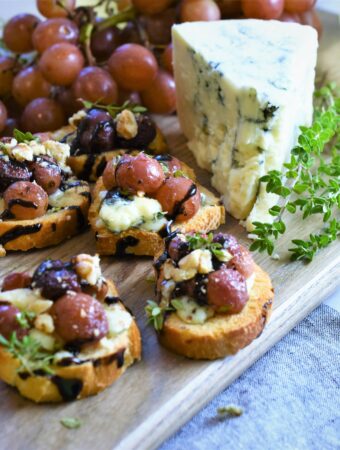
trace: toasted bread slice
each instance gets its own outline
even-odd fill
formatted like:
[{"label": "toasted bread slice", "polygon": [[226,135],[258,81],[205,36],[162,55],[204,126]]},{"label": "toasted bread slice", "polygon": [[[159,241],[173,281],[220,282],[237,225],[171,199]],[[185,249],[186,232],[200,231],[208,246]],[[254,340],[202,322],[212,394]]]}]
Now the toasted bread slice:
[{"label": "toasted bread slice", "polygon": [[[10,353],[0,346],[0,378],[10,385],[16,387],[23,396],[38,403],[69,401],[84,398],[98,393],[112,384],[135,360],[139,360],[141,356],[141,339],[139,330],[134,318],[129,328],[117,336],[111,339],[112,343],[107,351],[99,351],[94,344],[86,349],[86,354],[80,359],[75,357],[76,363],[64,360],[65,366],[59,365],[51,365],[52,374],[30,374],[26,372],[18,373],[19,363]],[[108,296],[117,297],[117,291],[114,284],[108,280]],[[119,302],[119,307],[125,311],[123,303]]]},{"label": "toasted bread slice", "polygon": [[[93,182],[97,180],[102,174],[105,168],[107,162],[119,155],[127,153],[137,153],[143,149],[113,149],[115,150],[103,152],[99,154],[82,154],[74,156],[70,156],[67,161],[67,164],[71,167],[72,171],[78,178]],[[155,139],[151,142],[145,150],[147,153],[154,154],[159,154],[167,152],[167,145],[164,137],[158,126]],[[68,135],[76,130],[76,128],[70,125],[68,125],[55,132],[51,133],[50,138],[60,141]]]},{"label": "toasted bread slice", "polygon": [[74,181],[69,184],[71,187],[64,191],[55,204],[57,207],[49,211],[43,216],[30,220],[6,220],[0,221],[0,256],[5,256],[6,251],[26,251],[35,248],[42,248],[57,244],[77,234],[86,227],[88,223],[87,218],[88,211],[90,204],[90,188],[86,182]]},{"label": "toasted bread slice", "polygon": [[[120,233],[114,233],[109,230],[103,225],[98,224],[98,218],[102,200],[100,194],[105,188],[100,177],[95,186],[93,193],[93,199],[89,211],[89,221],[92,228],[95,233],[96,241],[96,251],[101,255],[111,255],[122,256],[126,254],[153,256],[163,252],[164,246],[163,236],[161,234],[136,228],[129,229]],[[225,222],[225,211],[219,199],[212,193],[196,182],[199,189],[205,196],[206,201],[204,206],[202,206],[195,216],[186,222],[178,223],[172,223],[170,231],[179,230],[186,232],[196,232],[194,231],[207,232],[216,229]],[[192,173],[191,169],[187,167],[183,163],[183,171]]]},{"label": "toasted bread slice", "polygon": [[274,296],[272,284],[268,274],[255,264],[255,277],[248,302],[240,313],[236,314],[217,314],[201,325],[186,323],[179,318],[176,313],[171,313],[166,316],[163,327],[158,336],[161,344],[170,350],[178,354],[194,359],[206,359],[210,360],[214,359],[221,358],[227,355],[234,354],[244,347],[251,343],[254,339],[260,335],[270,315]]}]

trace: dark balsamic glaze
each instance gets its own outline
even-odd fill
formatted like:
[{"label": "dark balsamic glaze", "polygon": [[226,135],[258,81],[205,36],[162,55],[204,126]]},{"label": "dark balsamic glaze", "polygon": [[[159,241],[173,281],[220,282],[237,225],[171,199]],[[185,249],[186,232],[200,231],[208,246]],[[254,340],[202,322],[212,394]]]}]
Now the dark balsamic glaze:
[{"label": "dark balsamic glaze", "polygon": [[10,211],[8,210],[10,209],[5,209],[0,216],[0,219],[3,220],[10,220],[15,218],[14,214]]},{"label": "dark balsamic glaze", "polygon": [[205,305],[208,303],[207,298],[207,291],[208,277],[205,275],[201,274],[197,274],[195,278],[195,283],[194,292],[193,296],[199,305]]},{"label": "dark balsamic glaze", "polygon": [[80,365],[85,363],[89,361],[87,360],[82,360],[76,357],[77,356],[74,356],[70,357],[65,357],[58,361],[57,365],[63,367],[67,367],[71,365]]},{"label": "dark balsamic glaze", "polygon": [[64,401],[72,401],[76,399],[80,393],[83,387],[83,381],[76,378],[70,379],[63,378],[57,375],[51,376],[51,381],[56,385],[60,394]]},{"label": "dark balsamic glaze", "polygon": [[87,220],[86,220],[80,207],[81,206],[73,205],[66,208],[69,210],[75,210],[77,215],[77,220],[78,230],[80,231],[86,228],[87,224]]},{"label": "dark balsamic glaze", "polygon": [[57,227],[56,223],[52,223],[51,226],[52,232],[56,232],[57,228]]},{"label": "dark balsamic glaze", "polygon": [[99,358],[93,361],[93,365],[94,367],[98,367],[102,365],[109,365],[113,363],[113,361],[117,360],[117,368],[121,368],[124,364],[124,357],[125,349],[121,349],[115,353],[106,357]]},{"label": "dark balsamic glaze", "polygon": [[22,199],[18,198],[19,199],[13,199],[8,202],[8,207],[9,211],[12,207],[12,206],[17,205],[27,208],[36,209],[38,208],[38,205],[36,203]]},{"label": "dark balsamic glaze", "polygon": [[197,193],[197,186],[193,183],[189,189],[187,193],[183,198],[183,199],[177,202],[174,207],[173,212],[172,214],[168,214],[167,217],[174,220],[176,217],[184,212],[184,205],[186,201],[187,201]]},{"label": "dark balsamic glaze", "polygon": [[85,192],[81,192],[80,195],[86,198],[90,201],[91,201],[91,193],[86,191]]},{"label": "dark balsamic glaze", "polygon": [[39,232],[42,227],[42,223],[36,223],[36,224],[25,226],[17,226],[1,235],[0,238],[0,245],[4,245],[11,241],[16,239],[24,235],[29,234],[33,234]]},{"label": "dark balsamic glaze", "polygon": [[67,183],[66,182],[62,183],[62,184],[59,188],[60,190],[64,192],[70,189],[80,186],[87,186],[87,183],[83,181],[77,180],[76,181],[72,181]]},{"label": "dark balsamic glaze", "polygon": [[96,168],[96,175],[98,179],[103,173],[106,166],[107,162],[105,157],[103,157],[99,163]]},{"label": "dark balsamic glaze", "polygon": [[96,156],[92,154],[88,154],[82,171],[79,177],[85,180],[88,180],[91,174],[92,170],[96,157]]},{"label": "dark balsamic glaze", "polygon": [[155,157],[153,158],[159,162],[168,162],[173,160],[173,157],[169,154],[162,154],[160,155],[153,156]]},{"label": "dark balsamic glaze", "polygon": [[116,249],[115,256],[117,256],[121,257],[127,254],[126,251],[127,248],[137,246],[140,240],[132,236],[126,236],[126,237],[119,239],[116,244]]},{"label": "dark balsamic glaze", "polygon": [[119,297],[115,296],[107,296],[106,298],[105,296],[104,302],[105,304],[110,305],[115,304],[121,301],[121,299]]}]

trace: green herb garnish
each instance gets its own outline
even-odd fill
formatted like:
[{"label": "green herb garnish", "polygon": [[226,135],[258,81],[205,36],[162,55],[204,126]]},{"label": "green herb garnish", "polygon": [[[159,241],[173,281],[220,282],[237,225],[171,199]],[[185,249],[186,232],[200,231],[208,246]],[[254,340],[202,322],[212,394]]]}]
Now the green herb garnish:
[{"label": "green herb garnish", "polygon": [[120,113],[124,110],[127,109],[136,114],[140,113],[144,113],[148,110],[144,106],[133,104],[129,101],[124,102],[121,106],[117,105],[105,105],[95,102],[93,102],[82,100],[83,104],[86,109],[97,108],[106,110],[110,115],[114,118]]},{"label": "green herb garnish", "polygon": [[148,323],[152,325],[155,329],[156,331],[160,331],[163,327],[164,323],[164,317],[167,311],[174,311],[174,308],[170,306],[164,306],[164,307],[151,300],[148,300],[145,309],[148,319]]},{"label": "green herb garnish", "polygon": [[[292,260],[303,260],[310,262],[318,251],[337,239],[340,232],[339,212],[340,206],[340,139],[339,135],[340,119],[340,102],[339,89],[333,84],[325,86],[315,93],[315,106],[314,121],[311,127],[300,127],[301,133],[298,139],[298,145],[293,148],[289,162],[285,163],[283,172],[275,170],[271,171],[260,179],[261,182],[266,182],[266,192],[277,194],[280,198],[279,204],[270,208],[269,213],[275,218],[273,223],[253,222],[255,228],[250,235],[255,239],[249,249],[267,253],[272,256],[275,246],[275,241],[286,232],[286,224],[284,218],[285,213],[293,214],[300,213],[302,220],[314,215],[321,216],[324,226],[315,234],[311,234],[307,240],[299,239],[292,240],[294,247],[289,249]],[[329,147],[331,153],[327,156],[326,151]]]},{"label": "green herb garnish", "polygon": [[216,256],[216,258],[225,258],[226,254],[226,251],[221,244],[213,241],[214,236],[213,233],[210,233],[205,237],[198,233],[194,233],[196,234],[186,236],[186,239],[189,245],[189,250],[205,249],[209,250],[212,254]]},{"label": "green herb garnish", "polygon": [[22,328],[27,329],[30,327],[30,323],[35,319],[36,315],[34,312],[26,311],[22,311],[16,316],[17,321]]},{"label": "green herb garnish", "polygon": [[77,429],[81,427],[81,421],[77,418],[67,417],[60,419],[60,423],[66,428],[71,429]]},{"label": "green herb garnish", "polygon": [[219,416],[224,417],[228,416],[231,417],[238,417],[242,415],[243,413],[243,409],[237,406],[233,405],[227,405],[229,406],[221,407],[217,408],[217,412]]},{"label": "green herb garnish", "polygon": [[31,141],[35,141],[39,142],[39,138],[35,136],[30,132],[25,132],[25,133],[17,129],[14,129],[13,133],[13,137],[17,140],[18,143],[27,143]]},{"label": "green herb garnish", "polygon": [[48,374],[53,374],[50,365],[54,357],[49,353],[41,349],[40,343],[29,335],[24,336],[22,340],[19,340],[15,332],[13,332],[10,338],[6,339],[4,336],[0,335],[0,343],[10,354],[20,362],[18,372],[27,372],[32,375],[35,371],[40,370]]}]

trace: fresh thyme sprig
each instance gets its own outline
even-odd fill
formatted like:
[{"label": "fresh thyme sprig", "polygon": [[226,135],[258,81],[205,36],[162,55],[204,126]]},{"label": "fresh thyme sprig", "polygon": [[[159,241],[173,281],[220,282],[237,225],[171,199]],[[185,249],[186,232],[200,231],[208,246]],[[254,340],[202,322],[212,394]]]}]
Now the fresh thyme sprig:
[{"label": "fresh thyme sprig", "polygon": [[145,307],[145,311],[148,319],[148,323],[152,325],[155,329],[157,331],[158,331],[162,330],[164,323],[164,319],[166,312],[170,312],[175,310],[172,306],[162,306],[155,302],[151,300],[147,300],[147,306]]},{"label": "fresh thyme sprig", "polygon": [[114,118],[120,113],[124,110],[127,109],[134,113],[134,114],[143,113],[147,111],[148,110],[144,106],[133,104],[129,101],[124,102],[122,105],[104,105],[99,103],[101,102],[93,102],[82,100],[83,103],[86,109],[97,108],[106,110],[110,115]]},{"label": "fresh thyme sprig", "polygon": [[50,365],[54,357],[49,353],[42,350],[41,349],[40,343],[29,335],[24,336],[21,341],[18,339],[16,334],[14,331],[9,339],[7,339],[0,334],[0,345],[3,347],[21,363],[17,372],[27,372],[32,375],[36,370],[43,371],[47,374],[52,374],[53,372]]},{"label": "fresh thyme sprig", "polygon": [[26,143],[32,141],[39,141],[39,139],[36,135],[35,137],[31,132],[23,132],[17,129],[14,129],[13,133],[13,137],[17,140],[18,143]]},{"label": "fresh thyme sprig", "polygon": [[[303,220],[313,215],[321,215],[325,228],[316,234],[310,235],[309,240],[295,239],[291,242],[296,246],[289,249],[292,254],[292,259],[311,261],[318,250],[325,247],[335,240],[339,234],[340,182],[340,139],[339,135],[340,119],[340,100],[339,91],[335,85],[331,84],[322,88],[315,93],[316,102],[315,107],[314,121],[311,127],[300,127],[301,133],[298,139],[298,145],[292,149],[290,160],[284,164],[285,171],[281,172],[276,170],[271,171],[260,179],[261,182],[266,182],[266,192],[276,194],[282,199],[278,205],[272,207],[268,212],[276,219],[271,223],[253,222],[255,229],[251,232],[254,241],[250,248],[252,250],[266,251],[270,256],[273,252],[275,247],[275,241],[287,230],[283,217],[285,213],[293,214],[300,212]],[[330,157],[326,157],[325,150],[331,146]]]},{"label": "fresh thyme sprig", "polygon": [[186,239],[189,245],[189,250],[205,249],[210,250],[212,254],[213,254],[218,258],[225,257],[222,244],[213,241],[214,236],[213,233],[209,233],[206,237],[198,233],[194,233],[196,234],[186,236]]}]

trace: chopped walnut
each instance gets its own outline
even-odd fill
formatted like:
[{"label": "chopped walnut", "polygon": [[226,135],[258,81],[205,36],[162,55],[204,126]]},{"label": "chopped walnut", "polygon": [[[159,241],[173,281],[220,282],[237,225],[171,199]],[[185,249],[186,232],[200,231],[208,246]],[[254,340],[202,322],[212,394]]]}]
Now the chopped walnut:
[{"label": "chopped walnut", "polygon": [[138,124],[134,115],[130,110],[125,109],[121,113],[117,115],[116,122],[117,131],[118,135],[126,139],[131,139],[135,137],[138,133]]},{"label": "chopped walnut", "polygon": [[98,255],[93,256],[86,254],[80,254],[75,257],[73,261],[75,265],[74,267],[76,272],[80,278],[84,280],[89,284],[93,286],[98,285],[96,284],[101,284],[102,279],[102,275],[100,265],[100,260]]},{"label": "chopped walnut", "polygon": [[53,319],[51,315],[47,314],[41,314],[36,317],[34,324],[35,328],[38,330],[48,334],[52,334],[53,333],[55,329]]},{"label": "chopped walnut", "polygon": [[195,269],[198,273],[205,274],[209,273],[213,271],[212,258],[211,252],[208,250],[197,249],[192,252],[180,260],[178,264],[181,269],[188,270]]},{"label": "chopped walnut", "polygon": [[85,110],[80,110],[71,116],[68,121],[70,126],[77,128],[77,127],[82,119],[87,115]]}]

